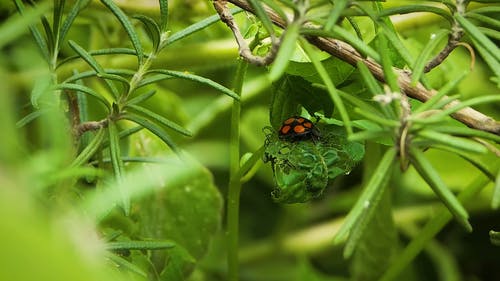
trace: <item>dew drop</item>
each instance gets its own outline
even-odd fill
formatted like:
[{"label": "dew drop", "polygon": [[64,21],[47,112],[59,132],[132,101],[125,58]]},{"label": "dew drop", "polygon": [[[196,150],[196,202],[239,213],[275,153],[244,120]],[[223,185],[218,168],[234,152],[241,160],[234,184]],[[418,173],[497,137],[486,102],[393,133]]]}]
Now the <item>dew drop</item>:
[{"label": "dew drop", "polygon": [[370,205],[370,201],[368,200],[367,199],[364,203],[364,207],[365,209],[369,207]]}]

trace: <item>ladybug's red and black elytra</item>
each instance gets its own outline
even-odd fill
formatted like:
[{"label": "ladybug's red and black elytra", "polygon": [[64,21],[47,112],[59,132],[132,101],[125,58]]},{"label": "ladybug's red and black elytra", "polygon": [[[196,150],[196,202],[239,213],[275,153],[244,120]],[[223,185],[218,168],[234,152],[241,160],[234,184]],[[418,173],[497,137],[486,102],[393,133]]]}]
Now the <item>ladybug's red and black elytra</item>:
[{"label": "ladybug's red and black elytra", "polygon": [[279,131],[279,138],[285,140],[296,141],[310,139],[314,139],[319,137],[319,131],[311,121],[303,117],[299,116],[294,116],[285,120],[282,125]]}]

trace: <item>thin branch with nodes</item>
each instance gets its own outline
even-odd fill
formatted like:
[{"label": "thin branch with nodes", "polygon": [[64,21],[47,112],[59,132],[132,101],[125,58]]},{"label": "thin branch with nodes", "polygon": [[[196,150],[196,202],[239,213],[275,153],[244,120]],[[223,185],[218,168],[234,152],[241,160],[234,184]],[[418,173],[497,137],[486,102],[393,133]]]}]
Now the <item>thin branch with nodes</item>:
[{"label": "thin branch with nodes", "polygon": [[[386,82],[381,65],[369,58],[362,56],[356,49],[346,42],[336,39],[317,36],[307,36],[306,39],[318,48],[354,66],[361,61],[367,66],[372,74],[381,82]],[[455,119],[472,128],[489,132],[500,135],[500,123],[492,118],[484,114],[469,107],[466,107],[450,115]],[[416,85],[412,85],[411,73],[394,67],[394,71],[397,75],[399,85],[403,94],[415,99],[425,102],[431,98],[436,94],[435,90],[425,88],[420,82]],[[214,6],[225,4],[229,2],[249,12],[254,13],[252,6],[245,0],[214,0]],[[280,17],[277,13],[266,7],[266,12],[273,23],[279,27],[285,29],[287,25],[286,21]],[[444,107],[449,108],[459,105],[460,101],[453,100]],[[318,28],[309,23],[305,23],[303,26],[309,28]],[[225,10],[217,10],[217,7],[215,7],[221,18],[226,17],[220,13]],[[449,97],[443,97],[444,100]]]},{"label": "thin branch with nodes", "polygon": [[281,40],[271,33],[270,35],[271,43],[271,48],[267,54],[263,57],[253,55],[251,50],[249,46],[243,37],[231,13],[227,7],[227,0],[213,0],[213,4],[222,21],[231,29],[233,33],[239,47],[239,52],[241,57],[242,57],[250,63],[259,66],[263,66],[271,64],[274,60],[278,52]]}]

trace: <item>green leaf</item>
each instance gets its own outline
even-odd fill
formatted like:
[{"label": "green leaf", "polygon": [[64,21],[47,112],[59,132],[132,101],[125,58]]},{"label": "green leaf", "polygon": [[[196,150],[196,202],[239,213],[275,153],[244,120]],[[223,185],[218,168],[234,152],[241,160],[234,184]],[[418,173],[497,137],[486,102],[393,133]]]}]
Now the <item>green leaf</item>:
[{"label": "green leaf", "polygon": [[388,48],[386,33],[384,30],[380,30],[377,36],[376,44],[381,58],[381,62],[382,68],[384,75],[384,79],[390,88],[394,92],[399,92],[399,86],[396,75],[393,70],[393,65],[391,56],[390,52]]},{"label": "green leaf", "polygon": [[30,113],[24,117],[20,120],[16,122],[16,127],[19,128],[23,127],[27,124],[28,124],[35,119],[39,117],[43,114],[47,112],[47,110],[37,110]]},{"label": "green leaf", "polygon": [[132,105],[141,103],[152,97],[152,96],[156,94],[156,90],[151,90],[139,95],[127,101],[126,105]]},{"label": "green leaf", "polygon": [[[198,260],[204,256],[208,249],[209,244],[214,234],[219,232],[222,215],[223,202],[220,194],[209,171],[191,159],[170,159],[174,163],[165,165],[161,165],[160,178],[164,180],[163,189],[153,201],[147,199],[141,222],[142,226],[153,239],[167,239],[187,250],[188,256]],[[149,222],[151,218],[158,217],[158,211],[162,214],[153,226]],[[170,255],[170,251],[166,255]],[[186,257],[186,253],[182,254]]]},{"label": "green leaf", "polygon": [[376,95],[383,94],[384,92],[382,88],[377,81],[366,65],[362,62],[360,60],[357,64],[357,68],[359,71],[366,85],[372,94],[372,95]]},{"label": "green leaf", "polygon": [[67,1],[63,0],[56,0],[54,1],[53,14],[53,19],[52,23],[53,29],[53,36],[55,40],[54,42],[55,44],[55,51],[59,50],[60,40],[59,35],[60,37],[60,25],[62,20],[65,3]]},{"label": "green leaf", "polygon": [[[164,46],[169,45],[192,34],[209,26],[215,23],[220,21],[220,15],[216,14],[199,21],[196,22],[196,23],[189,26],[182,30],[177,32],[172,35],[165,41]],[[230,10],[231,14],[235,15],[243,11],[241,8],[234,8]]]},{"label": "green leaf", "polygon": [[[66,222],[55,228],[56,219],[49,219],[48,215],[50,211],[35,202],[35,198],[20,190],[29,191],[32,187],[32,183],[39,179],[24,175],[23,179],[13,176],[11,181],[3,182],[0,191],[0,217],[2,221],[2,231],[0,231],[0,247],[2,251],[2,264],[0,272],[0,280],[18,280],[31,281],[40,280],[63,281],[71,280],[76,281],[108,280],[125,281],[124,277],[113,272],[104,266],[96,266],[96,264],[102,265],[106,264],[105,258],[99,254],[95,253],[85,257],[82,253],[91,245],[100,248],[98,240],[86,239],[85,246],[75,242],[73,235],[81,234],[89,229],[84,227],[81,220],[77,218],[77,209],[74,217],[67,217]],[[80,238],[90,238],[88,235]]]},{"label": "green leaf", "polygon": [[116,242],[110,242],[106,243],[106,248],[109,250],[156,250],[169,249],[175,247],[175,243],[171,241],[120,241]]},{"label": "green leaf", "polygon": [[[0,42],[0,49],[4,46],[25,33],[25,27],[35,28],[32,25],[36,23],[39,19],[39,17],[49,10],[50,7],[48,2],[44,2],[39,5],[34,9],[31,9],[27,11],[20,12],[18,16],[13,16],[3,21],[0,27],[0,38],[3,38]],[[16,0],[15,3],[16,3],[20,0]]]},{"label": "green leaf", "polygon": [[169,1],[167,0],[159,0],[160,12],[160,23],[159,25],[160,33],[165,32],[167,31],[168,19],[168,12],[169,14],[168,7]]},{"label": "green leaf", "polygon": [[419,149],[410,147],[411,158],[411,162],[417,171],[421,176],[429,185],[433,189],[434,193],[438,196],[459,223],[468,231],[472,231],[472,227],[468,221],[468,213],[445,184],[437,172]]},{"label": "green leaf", "polygon": [[329,76],[321,62],[316,56],[309,44],[304,39],[301,43],[301,45],[307,55],[311,60],[326,87],[329,94],[340,115],[343,122],[348,135],[352,134],[352,126],[350,120],[350,118],[340,97],[338,91]]},{"label": "green leaf", "polygon": [[[47,41],[45,40],[40,32],[34,25],[30,25],[29,29],[31,33],[34,38],[37,45],[43,57],[47,63],[50,63],[51,59],[50,58],[49,49],[47,45]],[[24,5],[21,0],[14,0],[14,2],[18,11],[23,16],[25,12]],[[46,10],[50,7],[46,3],[41,10]],[[35,12],[34,12],[27,15],[32,16],[34,16],[33,17],[39,13]]]},{"label": "green leaf", "polygon": [[168,262],[163,270],[160,274],[160,280],[187,280],[191,270],[196,266],[196,260],[185,248],[180,246],[177,246],[169,251],[167,256]]},{"label": "green leaf", "polygon": [[[355,68],[349,64],[337,58],[333,57],[328,58],[321,61],[321,62],[329,75],[334,85],[340,85],[346,82],[351,76],[354,72]],[[304,79],[312,83],[316,83],[318,84],[323,83],[323,81],[316,70],[315,66],[310,62],[302,62],[290,61],[285,71],[286,73],[291,75],[300,76]]]},{"label": "green leaf", "polygon": [[[445,226],[452,218],[452,216],[448,210],[444,210],[442,209],[427,222],[420,232],[400,254],[395,257],[392,264],[379,280],[384,281],[398,280],[398,277],[416,257],[429,243]],[[486,187],[489,182],[490,181],[481,174],[480,176],[471,181],[471,183],[459,194],[458,199],[462,202],[469,202],[482,190]]]},{"label": "green leaf", "polygon": [[172,121],[143,107],[135,105],[131,105],[129,104],[126,108],[130,109],[136,113],[137,114],[144,117],[144,118],[152,120],[181,134],[189,137],[192,136],[192,133],[181,126]]},{"label": "green leaf", "polygon": [[[102,75],[106,73],[103,67],[84,49],[75,42],[71,40],[69,40],[69,44],[72,49],[85,61],[93,68],[96,72],[97,74],[101,74]],[[112,82],[106,81],[107,86],[109,87],[111,91],[115,98],[116,99],[120,96],[119,92],[115,85]]]},{"label": "green leaf", "polygon": [[116,17],[120,22],[124,28],[128,35],[131,41],[133,46],[137,53],[138,63],[140,65],[142,65],[144,56],[142,46],[138,36],[134,29],[133,25],[123,11],[111,0],[100,0]]},{"label": "green leaf", "polygon": [[122,198],[121,205],[123,209],[126,216],[128,216],[130,211],[130,196],[127,191],[127,190],[121,187],[123,183],[124,165],[121,156],[118,131],[115,122],[108,122],[108,127],[110,150],[110,154],[112,166],[114,174],[115,180],[119,189]]},{"label": "green leaf", "polygon": [[500,246],[500,232],[497,232],[492,230],[489,232],[490,240],[493,245]]},{"label": "green leaf", "polygon": [[54,38],[52,29],[47,19],[43,14],[41,17],[41,19],[42,25],[44,29],[45,33],[47,46],[50,57],[51,56],[56,52],[55,47],[55,38]]},{"label": "green leaf", "polygon": [[391,197],[392,194],[391,189],[386,189],[380,196],[379,202],[370,216],[366,215],[362,217],[366,222],[358,222],[351,231],[353,233],[361,233],[357,242],[354,235],[350,235],[345,247],[347,252],[350,247],[357,245],[350,266],[351,276],[352,280],[377,280],[387,269],[392,263],[398,247],[398,234],[393,219]]},{"label": "green leaf", "polygon": [[[264,27],[269,34],[274,34],[274,30],[272,22],[265,10],[262,4],[257,0],[250,0],[248,1],[254,10],[254,12],[259,19],[262,23]],[[286,33],[290,27],[290,25],[289,25],[286,30],[287,30]],[[294,23],[290,24],[293,25],[293,24]]]},{"label": "green leaf", "polygon": [[341,14],[345,8],[346,8],[349,1],[347,0],[340,0],[335,2],[334,6],[331,10],[330,14],[324,26],[324,29],[328,31],[336,24]]},{"label": "green leaf", "polygon": [[106,130],[102,127],[97,133],[92,140],[79,154],[74,160],[71,164],[70,167],[78,167],[86,163],[99,149],[104,140]]},{"label": "green leaf", "polygon": [[428,42],[421,51],[419,56],[416,60],[413,66],[412,73],[412,85],[416,85],[420,79],[423,74],[425,66],[430,58],[432,52],[444,38],[448,35],[449,31],[447,30],[441,30],[436,33],[432,34]]},{"label": "green leaf", "polygon": [[[363,216],[370,215],[376,207],[376,205],[381,200],[377,200],[383,193],[388,181],[391,176],[391,172],[394,165],[397,153],[396,149],[390,147],[385,153],[369,180],[363,192],[352,209],[350,211],[341,227],[335,236],[334,243],[337,244],[344,240],[349,232],[353,227]],[[352,243],[352,249],[354,249],[357,243]],[[357,233],[358,237],[361,234]],[[344,250],[344,256],[346,253]]]},{"label": "green leaf", "polygon": [[159,48],[160,40],[161,33],[160,28],[156,22],[151,18],[147,16],[141,15],[135,15],[134,18],[139,20],[144,24],[147,33],[151,39],[153,44],[153,48],[156,52]]},{"label": "green leaf", "polygon": [[313,87],[312,83],[304,79],[301,76],[285,75],[274,84],[271,105],[271,123],[276,129],[281,126],[281,122],[287,119],[291,116],[300,115],[299,106],[300,105],[306,109],[312,117],[316,111],[317,112],[323,111],[325,116],[331,117],[333,113],[333,103],[327,91],[319,88]]},{"label": "green leaf", "polygon": [[490,40],[474,25],[460,14],[456,13],[454,17],[460,24],[465,30],[469,36],[475,40],[476,44],[480,45],[491,54],[496,61],[500,61],[500,51],[496,44]]},{"label": "green leaf", "polygon": [[453,147],[459,149],[475,153],[479,153],[483,154],[489,151],[481,144],[471,140],[464,138],[455,137],[450,135],[437,132],[430,130],[425,130],[425,129],[418,132],[418,136],[425,138],[432,141]]},{"label": "green leaf", "polygon": [[179,154],[180,152],[179,148],[177,146],[166,132],[159,126],[153,122],[138,115],[132,114],[127,114],[122,117],[125,119],[127,119],[137,124],[142,126],[157,136],[166,144],[176,153]]},{"label": "green leaf", "polygon": [[[90,0],[77,0],[77,2],[72,6],[71,10],[64,21],[64,22],[61,28],[59,36],[59,45],[61,45],[65,39],[68,32],[74,21],[82,9],[83,10],[90,2]],[[61,65],[62,63],[58,64]]]},{"label": "green leaf", "polygon": [[494,191],[492,198],[492,202],[491,204],[493,209],[498,209],[499,206],[500,208],[500,169],[499,169],[496,176]]},{"label": "green leaf", "polygon": [[418,116],[417,114],[421,112],[423,112],[430,109],[436,109],[435,105],[440,101],[441,101],[443,97],[451,92],[466,76],[469,72],[468,70],[458,75],[454,79],[447,82],[437,93],[424,103],[420,104],[413,112],[414,112],[414,116]]},{"label": "green leaf", "polygon": [[276,81],[284,73],[287,66],[289,62],[289,59],[292,55],[295,49],[296,43],[299,36],[299,30],[300,26],[298,22],[294,22],[287,26],[287,27],[281,41],[280,45],[279,50],[273,63],[270,70],[269,75],[271,81]]},{"label": "green leaf", "polygon": [[[107,55],[120,54],[127,55],[131,55],[135,56],[137,54],[135,50],[134,49],[126,48],[109,48],[107,49],[101,49],[92,51],[88,51],[87,53],[92,56]],[[80,57],[79,55],[74,55],[65,58],[59,61],[57,67],[59,67],[64,64]]]},{"label": "green leaf", "polygon": [[451,22],[449,23],[453,22],[453,19],[449,12],[445,10],[438,7],[426,5],[422,5],[412,4],[413,5],[408,5],[388,8],[381,11],[378,15],[378,17],[384,17],[397,14],[406,14],[420,12],[427,12],[436,14]]},{"label": "green leaf", "polygon": [[124,268],[131,272],[132,272],[144,278],[147,278],[147,273],[142,270],[141,268],[136,265],[117,255],[111,253],[106,256],[110,259],[110,260],[116,264],[118,268]]},{"label": "green leaf", "polygon": [[158,73],[178,78],[192,81],[197,82],[216,89],[227,95],[232,98],[239,101],[240,99],[239,95],[238,95],[231,90],[207,78],[200,76],[183,72],[169,70],[159,69],[154,69],[147,72],[147,74],[152,73]]},{"label": "green leaf", "polygon": [[82,85],[69,83],[63,83],[55,86],[55,89],[62,89],[78,91],[92,96],[102,103],[107,109],[111,110],[111,106],[107,100],[101,95],[90,88]]}]

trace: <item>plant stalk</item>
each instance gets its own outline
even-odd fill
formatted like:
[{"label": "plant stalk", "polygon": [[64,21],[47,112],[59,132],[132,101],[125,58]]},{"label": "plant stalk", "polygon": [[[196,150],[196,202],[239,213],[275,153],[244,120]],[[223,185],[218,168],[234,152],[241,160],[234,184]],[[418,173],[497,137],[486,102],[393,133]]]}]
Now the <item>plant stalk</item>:
[{"label": "plant stalk", "polygon": [[[238,254],[239,249],[238,245],[239,225],[239,210],[241,183],[239,175],[240,165],[240,149],[239,145],[240,131],[240,119],[241,105],[239,101],[233,100],[231,117],[230,140],[230,149],[229,153],[230,157],[230,176],[227,201],[227,254],[228,276],[228,281],[238,281],[238,275],[239,261]],[[242,59],[240,59],[238,64],[233,87],[234,92],[241,96],[241,93],[244,79],[248,64]]]}]

